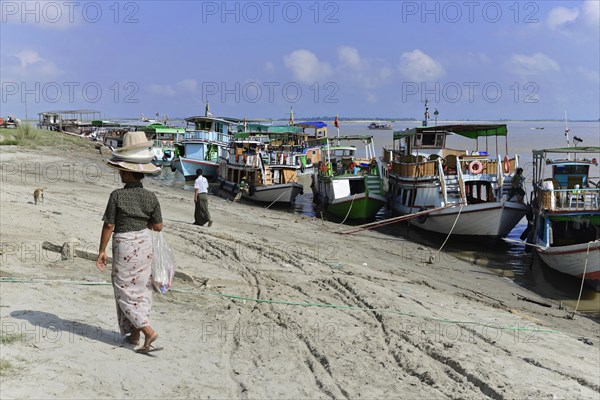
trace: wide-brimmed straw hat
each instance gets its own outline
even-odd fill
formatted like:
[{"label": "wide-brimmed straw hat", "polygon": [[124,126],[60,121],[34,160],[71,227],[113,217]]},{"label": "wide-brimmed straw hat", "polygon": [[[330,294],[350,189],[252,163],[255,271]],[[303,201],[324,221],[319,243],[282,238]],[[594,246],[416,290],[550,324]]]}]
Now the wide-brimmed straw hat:
[{"label": "wide-brimmed straw hat", "polygon": [[135,149],[141,149],[148,148],[152,147],[153,143],[152,141],[148,141],[145,133],[141,131],[133,131],[125,133],[123,141],[123,146],[115,150],[115,152],[120,153],[128,151]]},{"label": "wide-brimmed straw hat", "polygon": [[135,163],[123,161],[117,161],[109,160],[107,163],[108,166],[116,169],[121,171],[125,171],[141,173],[146,174],[154,174],[160,172],[160,168],[150,163]]},{"label": "wide-brimmed straw hat", "polygon": [[149,149],[154,142],[148,141],[144,132],[134,132],[128,132],[124,135],[123,146],[113,151],[112,156],[107,163],[110,167],[120,170],[148,174],[158,173],[161,169],[150,163],[155,156]]}]

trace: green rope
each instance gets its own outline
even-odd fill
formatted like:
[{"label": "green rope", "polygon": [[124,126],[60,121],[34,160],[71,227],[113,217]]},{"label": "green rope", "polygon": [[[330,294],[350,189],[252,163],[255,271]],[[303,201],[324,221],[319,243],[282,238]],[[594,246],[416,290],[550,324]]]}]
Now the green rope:
[{"label": "green rope", "polygon": [[[531,331],[543,333],[562,333],[561,331],[550,329],[534,329],[523,327],[505,327],[473,321],[456,320],[452,320],[444,318],[421,316],[411,313],[402,312],[398,310],[390,309],[358,307],[345,305],[340,305],[321,303],[313,303],[282,300],[260,299],[247,297],[236,295],[213,292],[209,292],[190,290],[171,288],[171,292],[213,296],[238,300],[284,305],[310,307],[339,309],[356,311],[377,312],[388,313],[438,322],[456,324],[473,325],[492,328],[513,331]],[[109,282],[96,282],[61,280],[27,279],[7,277],[0,277],[0,283],[50,283],[54,282],[67,284],[91,286],[113,285]]]}]

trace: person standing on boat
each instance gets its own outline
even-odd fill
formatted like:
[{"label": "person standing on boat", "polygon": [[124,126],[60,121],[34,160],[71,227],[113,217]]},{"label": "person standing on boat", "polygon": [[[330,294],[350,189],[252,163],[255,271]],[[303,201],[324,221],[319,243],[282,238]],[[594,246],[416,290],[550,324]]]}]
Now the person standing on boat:
[{"label": "person standing on boat", "polygon": [[511,181],[511,188],[508,195],[507,201],[510,201],[512,197],[516,194],[519,196],[517,198],[519,203],[524,203],[525,192],[523,188],[523,184],[526,179],[522,176],[523,172],[523,168],[518,167],[516,172]]},{"label": "person standing on boat", "polygon": [[203,173],[202,169],[197,169],[196,173],[197,177],[194,187],[195,189],[194,193],[195,211],[195,220],[194,224],[202,226],[208,222],[208,227],[212,226],[213,221],[210,216],[208,209],[208,182],[206,178],[202,175]]},{"label": "person standing on boat", "polygon": [[[98,257],[95,265],[102,273],[105,269],[107,260],[106,247],[112,235],[112,271],[111,276],[117,308],[117,317],[121,333],[126,336],[129,343],[137,345],[140,339],[140,333],[144,333],[144,343],[136,352],[145,353],[160,349],[151,345],[159,337],[149,324],[149,316],[152,303],[152,284],[151,280],[153,253],[151,230],[159,232],[163,229],[161,208],[156,195],[144,188],[141,182],[145,175],[159,173],[160,169],[150,163],[153,154],[149,149],[153,142],[147,141],[144,132],[130,132],[125,135],[123,147],[114,153],[108,162],[109,166],[119,170],[121,181],[125,184],[124,188],[114,190],[110,195],[103,218],[104,223],[102,229]],[[145,148],[147,152],[146,157],[140,161],[140,153]]]}]

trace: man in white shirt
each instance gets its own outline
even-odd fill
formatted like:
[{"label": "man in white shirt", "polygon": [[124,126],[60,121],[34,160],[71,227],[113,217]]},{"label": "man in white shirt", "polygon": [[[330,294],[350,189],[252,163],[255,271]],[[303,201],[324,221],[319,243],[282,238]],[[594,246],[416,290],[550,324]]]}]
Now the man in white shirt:
[{"label": "man in white shirt", "polygon": [[197,174],[197,178],[194,185],[195,219],[194,224],[202,226],[208,222],[208,227],[211,227],[213,222],[210,216],[208,209],[208,182],[206,178],[202,175],[202,169],[198,169],[196,172]]}]

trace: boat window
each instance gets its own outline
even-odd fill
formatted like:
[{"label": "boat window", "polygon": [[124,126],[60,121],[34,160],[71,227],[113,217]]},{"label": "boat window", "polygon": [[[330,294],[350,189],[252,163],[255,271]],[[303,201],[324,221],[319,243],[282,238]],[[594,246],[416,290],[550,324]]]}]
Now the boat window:
[{"label": "boat window", "polygon": [[558,166],[554,166],[554,174],[585,174],[587,175],[589,169],[589,165],[556,165]]},{"label": "boat window", "polygon": [[421,141],[422,146],[434,146],[435,144],[436,135],[434,134],[425,134],[423,135],[422,136],[422,143]]},{"label": "boat window", "polygon": [[364,179],[356,180],[351,178],[350,183],[350,193],[351,195],[363,193],[365,192],[365,183]]}]

